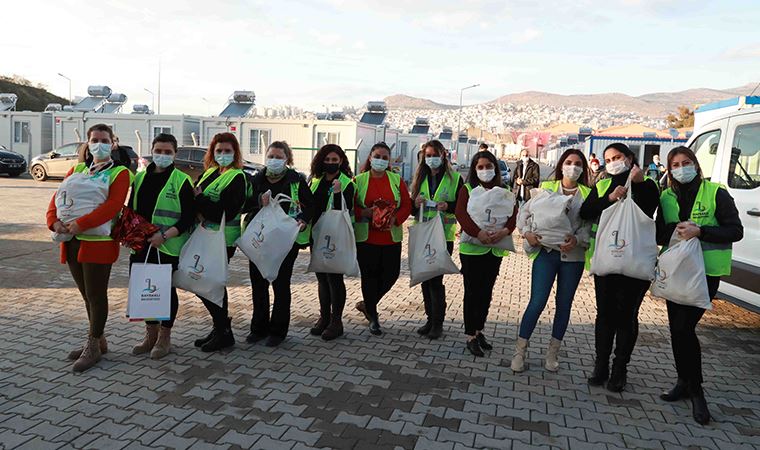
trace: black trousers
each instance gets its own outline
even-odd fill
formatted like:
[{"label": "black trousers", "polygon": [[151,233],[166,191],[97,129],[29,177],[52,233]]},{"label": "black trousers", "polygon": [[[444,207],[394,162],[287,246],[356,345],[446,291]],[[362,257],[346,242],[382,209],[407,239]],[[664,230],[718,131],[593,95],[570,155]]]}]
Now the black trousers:
[{"label": "black trousers", "polygon": [[493,295],[493,288],[499,273],[502,257],[496,256],[491,251],[482,255],[472,255],[460,254],[461,267],[464,283],[464,295],[463,306],[465,333],[470,336],[474,336],[477,331],[482,331],[486,321]]},{"label": "black trousers", "polygon": [[363,243],[357,243],[357,258],[361,273],[361,286],[363,299],[367,313],[370,317],[377,317],[377,306],[382,297],[389,292],[397,280],[400,274],[401,252],[402,248],[400,242],[392,245],[378,245]]},{"label": "black trousers", "polygon": [[[228,293],[226,287],[223,299],[222,306],[216,304],[209,300],[199,296],[204,305],[212,316],[214,327],[218,329],[225,328],[227,325],[227,321],[229,317],[228,306]],[[232,246],[225,249],[227,250],[228,264],[235,252],[236,247]]]},{"label": "black trousers", "polygon": [[252,292],[253,312],[250,330],[252,334],[262,337],[271,335],[283,338],[287,336],[289,327],[291,303],[291,280],[293,268],[300,248],[294,245],[281,264],[277,277],[271,284],[274,292],[274,299],[270,313],[269,281],[263,277],[259,270],[253,263],[249,261],[249,273],[252,285]]},{"label": "black trousers", "polygon": [[[429,323],[442,324],[445,319],[445,314],[447,306],[446,299],[445,287],[443,283],[443,275],[442,275],[421,283],[425,312]],[[453,242],[447,242],[447,249],[450,256],[453,252]]]},{"label": "black trousers", "polygon": [[343,274],[325,273],[316,273],[316,277],[318,282],[318,294],[320,306],[320,317],[326,320],[335,319],[341,319],[343,310],[346,302],[346,288]]},{"label": "black trousers", "polygon": [[615,356],[613,364],[624,366],[628,364],[638,336],[638,315],[641,303],[650,285],[649,281],[636,279],[622,275],[615,274],[600,276],[594,276],[597,310],[595,325],[596,357],[598,361],[608,362],[615,342]]},{"label": "black trousers", "polygon": [[[667,309],[675,364],[678,377],[690,383],[700,385],[703,381],[701,361],[701,348],[696,332],[696,327],[706,310],[697,307],[678,304],[667,300]],[[720,277],[707,276],[708,291],[711,299],[715,297],[720,283]]]},{"label": "black trousers", "polygon": [[[160,264],[172,264],[172,272],[176,271],[178,267],[179,257],[170,255],[151,248],[148,258],[147,262],[153,264],[159,264],[159,257],[158,253],[160,252]],[[170,320],[161,322],[162,327],[168,328],[172,328],[177,316],[179,302],[176,288],[172,285],[171,290]],[[142,252],[135,254],[130,254],[129,262],[131,271],[132,264],[145,262],[146,253],[151,247],[147,246]],[[145,321],[146,324],[158,324],[158,321]]]}]

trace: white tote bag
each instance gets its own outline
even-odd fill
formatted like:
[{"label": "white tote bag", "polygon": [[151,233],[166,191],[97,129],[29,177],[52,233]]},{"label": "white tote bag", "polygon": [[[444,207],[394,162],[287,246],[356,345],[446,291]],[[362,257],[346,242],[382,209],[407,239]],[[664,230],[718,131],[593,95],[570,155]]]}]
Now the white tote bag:
[{"label": "white tote bag", "polygon": [[237,241],[237,245],[258,269],[264,278],[271,282],[276,279],[281,265],[285,258],[292,248],[299,232],[299,223],[284,212],[280,204],[285,202],[292,203],[292,199],[288,195],[278,194],[255,215],[242,235]]},{"label": "white tote bag", "polygon": [[595,248],[591,263],[590,274],[599,275],[619,274],[642,280],[653,280],[658,252],[655,221],[649,217],[637,206],[632,197],[630,176],[625,185],[628,190],[628,195],[603,211],[600,218],[596,238]]},{"label": "white tote bag", "polygon": [[228,263],[224,230],[225,226],[225,218],[223,214],[221,222],[217,231],[209,229],[200,224],[194,230],[180,252],[178,270],[173,273],[173,286],[189,291],[214,303],[221,306],[223,302],[228,273]]},{"label": "white tote bag", "polygon": [[330,194],[330,201],[327,209],[320,217],[312,229],[313,244],[311,250],[310,262],[306,272],[344,274],[353,277],[359,276],[359,269],[355,238],[350,213],[346,206],[345,198],[341,198],[341,210],[332,209],[332,194]]},{"label": "white tote bag", "polygon": [[663,252],[658,259],[655,279],[651,285],[650,292],[655,296],[664,298],[678,304],[687,305],[709,310],[713,308],[708,289],[701,243],[696,237],[691,239],[678,241]]},{"label": "white tote bag", "polygon": [[442,221],[439,214],[429,221],[423,222],[424,205],[420,207],[418,222],[409,228],[408,249],[408,258],[410,273],[410,287],[444,274],[452,274],[459,273],[459,270],[449,255]]},{"label": "white tote bag", "polygon": [[[127,310],[126,315],[130,321],[151,320],[170,320],[171,304],[172,264],[161,264],[158,250],[149,245],[144,263],[133,263],[130,272]],[[158,264],[148,263],[148,256],[153,249],[158,253]]]},{"label": "white tote bag", "polygon": [[531,189],[531,199],[523,205],[518,214],[518,222],[523,233],[532,232],[540,236],[541,245],[557,249],[566,242],[567,235],[574,235],[573,228],[568,213],[574,197],[543,189]]},{"label": "white tote bag", "polygon": [[[106,170],[93,174],[76,172],[68,176],[59,186],[56,192],[55,201],[58,219],[65,223],[73,221],[93,212],[97,208],[105,202],[109,195],[110,183],[110,178]],[[82,234],[93,236],[108,236],[111,232],[111,220],[99,226],[82,231]],[[72,236],[67,234],[54,233],[52,239],[57,242],[62,242],[70,240]]]},{"label": "white tote bag", "polygon": [[[497,231],[503,229],[513,213],[515,204],[515,198],[513,192],[501,187],[494,187],[488,190],[479,185],[470,192],[467,208],[467,212],[479,228],[488,231]],[[512,235],[507,236],[498,242],[490,244],[483,244],[477,237],[471,236],[462,231],[460,238],[460,242],[470,243],[483,246],[508,250],[514,252],[515,248]]]}]

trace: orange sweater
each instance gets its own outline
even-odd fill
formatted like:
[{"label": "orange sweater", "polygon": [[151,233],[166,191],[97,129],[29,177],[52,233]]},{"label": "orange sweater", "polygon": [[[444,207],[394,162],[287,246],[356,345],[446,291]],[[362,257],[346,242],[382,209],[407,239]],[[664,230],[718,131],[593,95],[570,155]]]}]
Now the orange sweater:
[{"label": "orange sweater", "polygon": [[[128,171],[122,171],[110,185],[108,197],[105,202],[92,212],[76,220],[81,230],[86,230],[103,224],[114,219],[121,210],[124,205],[130,185],[130,175]],[[81,263],[112,264],[119,258],[119,244],[115,241],[81,241],[77,259]],[[49,204],[46,216],[48,228],[53,232],[53,224],[58,220],[54,194]],[[66,264],[66,243],[61,243],[60,262]],[[66,174],[67,178],[73,172],[73,168]]]}]

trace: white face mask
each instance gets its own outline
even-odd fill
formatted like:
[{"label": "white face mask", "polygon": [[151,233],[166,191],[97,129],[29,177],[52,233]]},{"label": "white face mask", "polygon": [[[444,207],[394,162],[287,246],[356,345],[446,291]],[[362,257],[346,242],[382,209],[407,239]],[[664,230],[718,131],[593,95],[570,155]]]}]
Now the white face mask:
[{"label": "white face mask", "polygon": [[426,163],[430,168],[435,169],[439,168],[442,164],[442,158],[440,157],[425,157],[425,161]]},{"label": "white face mask", "polygon": [[111,156],[112,144],[110,144],[99,142],[101,143],[89,143],[88,146],[89,151],[93,158],[99,160],[103,160],[108,158]]},{"label": "white face mask", "polygon": [[583,171],[582,167],[574,165],[562,165],[562,173],[564,177],[569,179],[572,181],[577,181]]},{"label": "white face mask", "polygon": [[527,164],[530,158],[528,156],[524,156],[521,158],[524,164]]},{"label": "white face mask", "polygon": [[283,159],[271,158],[267,158],[266,163],[266,168],[267,172],[274,175],[278,175],[282,173],[286,168],[286,161]]},{"label": "white face mask", "polygon": [[495,176],[495,170],[493,169],[484,169],[482,170],[477,170],[477,175],[479,180],[486,183],[491,181]]},{"label": "white face mask", "polygon": [[215,160],[219,165],[221,167],[226,167],[233,163],[234,159],[234,154],[232,153],[215,153]]},{"label": "white face mask", "polygon": [[379,158],[371,158],[370,163],[372,169],[379,172],[380,171],[386,171],[389,165],[389,161],[385,159]]},{"label": "white face mask", "polygon": [[611,162],[606,165],[606,170],[608,174],[612,175],[616,175],[622,173],[630,169],[627,159],[624,159]]},{"label": "white face mask", "polygon": [[692,165],[688,165],[673,169],[671,171],[672,176],[675,180],[682,184],[687,184],[691,182],[696,177],[697,173],[696,168]]},{"label": "white face mask", "polygon": [[165,168],[172,164],[174,160],[174,156],[165,154],[153,154],[153,161],[157,167],[161,168]]}]

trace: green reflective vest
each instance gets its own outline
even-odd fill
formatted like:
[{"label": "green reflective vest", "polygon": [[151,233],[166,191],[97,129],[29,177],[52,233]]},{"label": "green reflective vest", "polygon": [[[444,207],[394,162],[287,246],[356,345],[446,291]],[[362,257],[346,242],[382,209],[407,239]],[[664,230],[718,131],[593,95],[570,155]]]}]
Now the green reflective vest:
[{"label": "green reflective vest", "polygon": [[[310,222],[304,230],[299,233],[296,242],[301,245],[304,245],[310,242],[312,225]],[[353,183],[352,179],[343,173],[341,172],[339,175],[338,179],[341,185],[341,191],[345,192],[346,188]],[[312,193],[315,193],[320,183],[322,178],[312,178],[310,185],[310,189]],[[333,190],[331,185],[328,190],[326,210],[331,207],[333,198]],[[296,198],[297,196],[297,184],[296,186]],[[351,216],[353,220],[353,212]],[[291,193],[292,191],[292,185],[291,187]]]},{"label": "green reflective vest", "polygon": [[[125,170],[128,172],[130,179],[130,185],[132,182],[132,175],[127,167],[119,165],[115,165],[107,169],[98,173],[99,176],[107,176],[109,179],[109,186],[113,183],[119,174]],[[75,237],[81,241],[112,241],[113,239],[109,236],[93,236],[84,234],[80,234]],[[74,166],[74,169],[72,173],[89,173],[89,168],[83,161]],[[112,221],[112,228],[116,221],[120,215],[120,212]]]},{"label": "green reflective vest", "polygon": [[[595,248],[595,240],[598,229],[599,217],[592,224],[590,242],[589,247],[586,252],[585,261],[585,269],[590,271],[591,261]],[[596,183],[597,195],[598,198],[602,198],[606,194],[610,187],[612,182],[612,178],[607,178],[600,180]],[[644,180],[653,180],[649,177],[645,175]]]},{"label": "green reflective vest", "polygon": [[[509,255],[509,251],[502,249],[483,246],[467,242],[461,242],[461,236],[460,241],[459,250],[460,254],[471,255],[483,255],[488,253],[489,251],[495,256],[501,257]],[[464,186],[470,194],[473,188],[471,184],[468,182],[464,184]]]},{"label": "green reflective vest", "polygon": [[[554,192],[560,192],[561,180],[548,180],[550,181],[545,181],[540,184],[540,188]],[[577,186],[583,200],[587,198],[591,191],[591,188],[582,184],[578,184]],[[585,254],[585,265],[590,266],[590,256],[587,250]],[[536,259],[540,251],[528,255],[530,259]]]},{"label": "green reflective vest", "polygon": [[[354,181],[357,189],[357,200],[360,208],[366,208],[365,200],[371,175],[371,171],[367,171],[356,176]],[[357,217],[354,227],[356,242],[363,242],[367,240],[369,235],[369,224],[372,218]],[[400,189],[401,179],[399,175],[391,171],[385,171],[386,175],[390,183],[391,189],[393,193],[397,208],[401,206]],[[394,242],[401,242],[403,235],[403,227],[396,225],[394,221],[391,226],[391,235]]]},{"label": "green reflective vest", "polygon": [[[424,198],[438,202],[453,202],[457,201],[456,194],[457,187],[461,176],[458,172],[449,173],[447,172],[443,177],[435,193],[431,199],[429,185],[427,177],[423,180],[420,189],[419,195]],[[456,230],[456,217],[454,213],[445,212],[440,214],[444,227],[445,236],[447,241],[452,242],[455,240]],[[423,214],[427,221],[439,215],[438,209],[432,208],[427,208],[423,205],[424,210]]]},{"label": "green reflective vest", "polygon": [[[704,179],[699,188],[689,219],[698,225],[713,226],[720,225],[715,217],[716,205],[716,193],[723,187],[719,184]],[[726,276],[731,274],[732,248],[732,243],[722,244],[700,241],[703,253],[706,276]],[[661,195],[660,199],[661,211],[666,224],[680,223],[680,209],[676,195],[672,188],[668,188]]]},{"label": "green reflective vest", "polygon": [[[150,222],[160,227],[161,231],[165,231],[175,225],[181,217],[181,211],[180,192],[184,183],[190,183],[192,187],[192,180],[188,175],[178,169],[174,168],[163,188],[159,192],[151,220]],[[185,231],[184,233],[169,239],[164,242],[159,249],[162,252],[174,256],[178,256],[182,247],[189,238],[189,232]],[[134,184],[134,191],[132,208],[136,211],[138,207],[138,193],[147,171],[143,171],[138,173],[135,177]]]},{"label": "green reflective vest", "polygon": [[[203,194],[210,198],[214,202],[219,202],[221,194],[237,175],[242,176],[247,183],[244,172],[240,169],[229,169],[222,173],[204,189]],[[241,216],[239,212],[233,219],[225,218],[225,227],[224,231],[226,244],[227,248],[235,245],[235,241],[241,236]],[[212,167],[205,171],[198,183],[199,186],[211,175],[220,168]],[[210,229],[215,230],[219,230],[219,224],[207,221],[205,225]],[[246,185],[246,193],[248,189]]]}]

